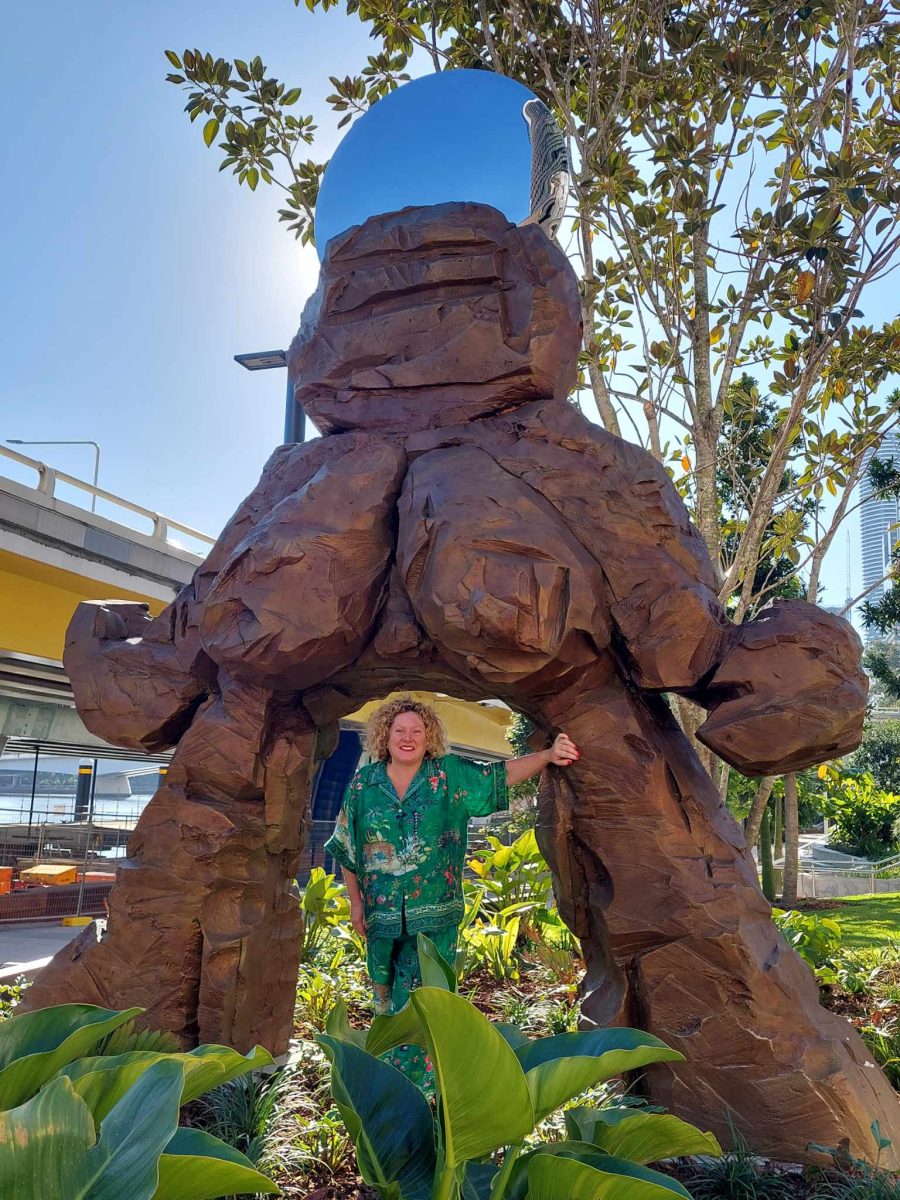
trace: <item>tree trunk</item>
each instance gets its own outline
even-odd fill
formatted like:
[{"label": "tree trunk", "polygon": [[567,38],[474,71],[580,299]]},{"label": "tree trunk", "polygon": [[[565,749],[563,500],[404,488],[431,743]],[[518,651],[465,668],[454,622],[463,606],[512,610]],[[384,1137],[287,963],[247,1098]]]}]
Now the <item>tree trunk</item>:
[{"label": "tree trunk", "polygon": [[752,846],[757,840],[761,825],[762,817],[771,795],[774,783],[774,776],[762,776],[759,781],[756,795],[745,828],[745,835],[748,846]]},{"label": "tree trunk", "polygon": [[796,774],[792,772],[784,776],[785,789],[784,804],[784,830],[785,838],[782,892],[782,903],[786,908],[796,903],[797,895],[799,852],[798,792]]},{"label": "tree trunk", "polygon": [[775,898],[773,852],[772,848],[770,811],[768,806],[764,811],[761,823],[759,839],[759,852],[761,872],[761,883],[763,894],[770,903],[774,902]]},{"label": "tree trunk", "polygon": [[783,818],[784,812],[783,797],[775,796],[773,801],[774,807],[774,828],[773,832],[774,852],[775,860],[782,856],[783,850],[784,831],[783,826]]}]

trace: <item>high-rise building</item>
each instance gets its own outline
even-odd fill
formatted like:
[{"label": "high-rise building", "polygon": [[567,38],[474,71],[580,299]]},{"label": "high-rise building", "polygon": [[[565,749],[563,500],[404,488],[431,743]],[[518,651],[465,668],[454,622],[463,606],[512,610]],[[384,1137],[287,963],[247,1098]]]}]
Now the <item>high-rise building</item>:
[{"label": "high-rise building", "polygon": [[[873,456],[883,461],[888,460],[900,467],[900,438],[896,432],[887,433],[878,448],[866,455],[863,477],[860,486],[861,503],[860,510],[862,583],[864,591],[870,588],[865,598],[874,603],[884,595],[885,587],[882,581],[890,566],[893,548],[900,539],[898,499],[879,499],[873,495],[867,467]],[[867,643],[875,636],[875,631],[866,629],[862,635]]]}]

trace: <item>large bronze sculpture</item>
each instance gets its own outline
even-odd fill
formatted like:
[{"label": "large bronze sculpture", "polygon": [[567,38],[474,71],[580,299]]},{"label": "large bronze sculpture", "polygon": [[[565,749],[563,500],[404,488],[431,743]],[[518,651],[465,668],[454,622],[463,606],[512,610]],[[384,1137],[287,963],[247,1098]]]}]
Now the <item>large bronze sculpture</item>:
[{"label": "large bronze sculpture", "polygon": [[652,1097],[702,1126],[726,1133],[729,1113],[755,1150],[793,1160],[810,1140],[869,1152],[872,1118],[900,1149],[900,1113],[895,1095],[848,1024],[819,1007],[814,978],[773,927],[744,840],[669,710],[665,692],[686,695],[710,711],[698,737],[724,759],[751,775],[799,768],[852,749],[859,741],[866,694],[857,638],[847,623],[803,602],[778,603],[747,624],[733,626],[721,608],[710,558],[664,470],[648,454],[592,425],[568,402],[581,338],[576,281],[563,253],[535,224],[518,229],[488,206],[450,204],[375,217],[333,241],[289,358],[297,397],[326,436],[277,450],[191,583],[155,620],[136,604],[81,604],[72,622],[65,660],[83,719],[98,735],[138,751],[177,746],[166,780],[141,817],[111,897],[107,937],[88,935],[58,955],[31,990],[32,1005],[71,999],[148,1007],[146,1020],[182,1038],[285,1049],[291,1030],[300,914],[290,891],[303,836],[309,781],[343,714],[397,687],[424,687],[466,698],[500,697],[549,732],[565,728],[583,751],[578,763],[543,780],[540,833],[565,919],[581,939],[587,962],[584,1017],[644,1027],[685,1053],[686,1063],[647,1074]]}]

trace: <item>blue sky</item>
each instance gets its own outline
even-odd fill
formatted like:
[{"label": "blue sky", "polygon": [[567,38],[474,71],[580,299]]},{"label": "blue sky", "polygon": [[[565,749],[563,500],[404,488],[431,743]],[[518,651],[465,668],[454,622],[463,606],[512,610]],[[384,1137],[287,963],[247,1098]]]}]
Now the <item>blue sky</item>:
[{"label": "blue sky", "polygon": [[[232,0],[162,0],[141,4],[45,2],[7,10],[0,53],[7,96],[5,172],[0,204],[4,288],[0,294],[0,438],[90,438],[102,444],[101,484],[109,490],[215,535],[256,480],[264,460],[282,437],[284,372],[246,373],[231,360],[236,352],[283,347],[290,341],[317,273],[315,252],[299,247],[276,218],[280,195],[272,188],[250,193],[217,171],[220,151],[204,149],[198,128],[182,114],[183,95],[165,81],[164,48],[198,47],[226,57],[260,55],[278,78],[305,89],[297,110],[314,112],[322,130],[315,153],[327,156],[339,140],[335,118],[320,99],[331,90],[327,75],[355,72],[372,46],[362,25],[339,11],[312,14],[288,0],[259,0],[252,6]],[[46,447],[29,451],[76,475],[89,479],[93,460],[88,447]],[[845,533],[841,533],[826,566],[826,603],[842,601],[845,592]]]},{"label": "blue sky", "polygon": [[[0,298],[0,438],[91,438],[102,445],[101,484],[109,490],[215,534],[256,479],[283,426],[284,372],[247,373],[231,360],[236,352],[287,346],[317,273],[315,252],[301,249],[275,217],[280,198],[273,188],[253,194],[217,171],[220,151],[204,149],[199,128],[188,123],[179,90],[165,82],[164,47],[197,46],[228,57],[261,55],[275,74],[305,87],[298,109],[329,93],[328,74],[363,60],[369,43],[362,25],[335,12],[313,15],[285,0],[262,0],[253,7],[230,0],[126,4],[45,2],[7,8],[0,52],[7,97],[5,176],[0,198],[4,286]],[[77,475],[90,478],[90,448],[49,447],[30,451]],[[334,121],[324,113],[332,135],[322,139],[326,150],[335,143]]]}]

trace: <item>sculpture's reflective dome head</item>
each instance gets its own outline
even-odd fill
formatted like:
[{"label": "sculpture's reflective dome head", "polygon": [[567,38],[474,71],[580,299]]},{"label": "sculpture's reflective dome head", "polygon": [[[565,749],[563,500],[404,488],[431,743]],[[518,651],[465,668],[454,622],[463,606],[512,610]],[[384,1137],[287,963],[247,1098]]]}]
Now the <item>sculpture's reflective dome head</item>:
[{"label": "sculpture's reflective dome head", "polygon": [[581,338],[581,314],[576,278],[562,250],[536,225],[514,226],[498,210],[482,204],[449,203],[376,216],[330,240],[317,289],[304,310],[301,327],[289,351],[289,370],[297,399],[323,433],[354,429],[410,431],[460,423],[537,399],[565,397],[574,385]]}]

